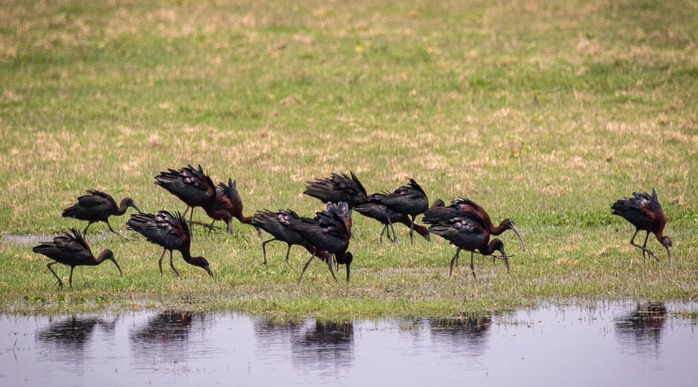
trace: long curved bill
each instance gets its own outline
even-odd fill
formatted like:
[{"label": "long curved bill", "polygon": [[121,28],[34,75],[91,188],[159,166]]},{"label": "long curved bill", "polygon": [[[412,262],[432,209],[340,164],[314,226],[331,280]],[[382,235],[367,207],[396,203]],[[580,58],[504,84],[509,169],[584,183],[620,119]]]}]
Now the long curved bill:
[{"label": "long curved bill", "polygon": [[524,240],[522,236],[516,227],[512,225],[511,229],[517,236],[521,243],[523,252],[527,251],[526,250],[525,244]]},{"label": "long curved bill", "polygon": [[115,265],[119,271],[121,277],[123,277],[123,274],[121,269],[119,265],[115,259],[111,259],[111,260]]}]

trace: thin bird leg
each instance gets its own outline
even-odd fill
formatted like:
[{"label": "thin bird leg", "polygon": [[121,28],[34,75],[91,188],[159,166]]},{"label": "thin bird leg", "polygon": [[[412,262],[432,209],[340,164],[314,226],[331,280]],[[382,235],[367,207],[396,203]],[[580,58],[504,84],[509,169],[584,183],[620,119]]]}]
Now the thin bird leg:
[{"label": "thin bird leg", "polygon": [[[263,242],[262,245],[264,260],[263,264],[266,265],[267,265],[266,246],[266,244],[275,240],[277,239],[275,238],[273,238]],[[289,249],[290,251],[290,247],[289,245]],[[287,260],[288,262],[288,258],[287,256]]]},{"label": "thin bird leg", "polygon": [[73,271],[75,266],[71,266],[71,269],[69,277],[69,285],[71,289],[72,287],[72,279]]},{"label": "thin bird leg", "polygon": [[315,252],[314,252],[304,266],[299,278],[297,282],[297,284],[300,284],[304,273],[315,256]]},{"label": "thin bird leg", "polygon": [[462,248],[458,247],[455,254],[451,260],[450,264],[449,273],[449,278],[452,274],[453,266],[454,266],[454,262],[457,261],[461,249]]},{"label": "thin bird leg", "polygon": [[93,222],[91,221],[89,221],[87,225],[83,231],[83,235],[86,235],[87,231],[89,227]]},{"label": "thin bird leg", "polygon": [[[650,250],[645,247],[646,246],[641,246],[635,243],[634,240],[637,234],[640,230],[636,228],[636,231],[631,239],[630,244],[643,250],[643,260],[645,257],[644,253],[646,252],[656,259],[657,261],[659,260],[657,256]],[[647,238],[647,237],[646,237],[645,242],[646,244]]]},{"label": "thin bird leg", "polygon": [[162,261],[165,254],[167,250],[168,249],[163,249],[163,251],[160,257],[158,262],[159,266],[159,269],[162,277],[163,272],[162,269]]},{"label": "thin bird leg", "polygon": [[113,229],[110,224],[108,220],[104,222],[106,222],[110,231],[120,236],[126,240],[127,241],[129,241],[129,239]]},{"label": "thin bird leg", "polygon": [[411,215],[411,219],[412,221],[410,227],[410,236],[411,244],[413,244],[413,233],[414,223],[416,219],[416,215]]},{"label": "thin bird leg", "polygon": [[[649,235],[649,231],[646,231],[646,236],[643,245],[644,250],[643,251],[643,259],[644,257],[644,256]],[[659,258],[655,255],[653,255],[656,260],[659,261]],[[649,251],[648,249],[647,251]]]},{"label": "thin bird leg", "polygon": [[[382,238],[384,234],[388,228],[388,226],[389,225],[385,224],[380,234],[379,238],[379,242],[383,243],[382,242]],[[390,238],[390,234],[389,231],[387,237]]]},{"label": "thin bird leg", "polygon": [[59,262],[52,262],[47,264],[47,267],[57,279],[57,284],[60,290],[61,287],[62,289],[63,283],[59,276],[53,270],[51,266]]},{"label": "thin bird leg", "polygon": [[292,245],[290,244],[288,244],[287,252],[286,254],[285,261],[288,266],[290,266],[289,258],[290,250]]},{"label": "thin bird leg", "polygon": [[473,263],[474,252],[471,251],[471,255],[470,266],[473,277],[476,278],[476,275],[474,269],[474,261]]},{"label": "thin bird leg", "polygon": [[390,217],[388,217],[388,223],[392,232],[393,236],[391,240],[393,243],[397,243],[398,242],[396,233],[395,232],[394,227],[391,220],[390,221]]},{"label": "thin bird leg", "polygon": [[176,269],[173,264],[173,252],[174,251],[170,250],[170,266],[177,276],[180,277],[180,275]]},{"label": "thin bird leg", "polygon": [[[337,279],[334,273],[331,263],[328,260],[328,267],[331,274],[335,281],[337,282]],[[338,268],[339,264],[337,263],[336,265],[338,270]],[[335,260],[336,262],[336,257]]]}]

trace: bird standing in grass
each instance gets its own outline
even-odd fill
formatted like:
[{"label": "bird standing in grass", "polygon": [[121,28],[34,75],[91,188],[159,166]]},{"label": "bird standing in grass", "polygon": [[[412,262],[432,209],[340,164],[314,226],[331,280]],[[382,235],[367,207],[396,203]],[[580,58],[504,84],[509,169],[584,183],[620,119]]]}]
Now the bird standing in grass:
[{"label": "bird standing in grass", "polygon": [[193,217],[193,212],[195,207],[202,207],[208,212],[213,210],[216,198],[216,188],[210,177],[206,175],[200,165],[195,169],[190,165],[178,170],[169,169],[155,176],[155,184],[161,186],[169,192],[176,196],[188,206],[183,215],[184,217],[191,208],[190,219],[190,224]]},{"label": "bird standing in grass", "polygon": [[76,266],[95,266],[100,264],[106,260],[111,260],[116,266],[121,276],[124,277],[121,269],[115,259],[112,251],[108,249],[104,250],[95,258],[90,248],[79,231],[71,227],[71,233],[65,233],[54,238],[52,242],[42,242],[33,248],[33,252],[46,256],[55,261],[47,264],[48,268],[56,278],[58,287],[62,289],[63,283],[61,279],[52,268],[57,262],[71,267],[69,279],[69,284],[72,289],[72,279],[73,271]]},{"label": "bird standing in grass", "polygon": [[385,194],[377,193],[369,196],[367,202],[356,205],[354,209],[361,214],[365,216],[381,222],[384,226],[380,234],[379,239],[381,242],[383,234],[387,232],[387,236],[393,243],[397,242],[396,234],[392,225],[395,223],[401,223],[410,228],[414,228],[414,230],[426,239],[430,240],[429,232],[428,228],[418,224],[414,224],[408,215],[392,210],[385,205],[380,203]]},{"label": "bird standing in grass", "polygon": [[462,212],[455,205],[445,206],[443,201],[438,199],[431,208],[424,213],[424,222],[431,225],[429,228],[430,232],[440,236],[449,241],[457,248],[456,253],[451,260],[449,270],[449,276],[451,276],[454,263],[458,260],[460,251],[465,250],[471,252],[470,267],[473,277],[477,277],[474,270],[473,256],[476,249],[483,255],[491,255],[496,251],[500,252],[505,263],[508,273],[509,267],[508,257],[504,249],[504,245],[502,241],[496,238],[490,241],[490,235],[483,221],[473,212]]},{"label": "bird standing in grass", "polygon": [[79,196],[77,203],[63,210],[62,216],[74,218],[89,221],[82,233],[86,235],[89,226],[93,223],[102,221],[106,223],[110,231],[118,235],[127,240],[127,238],[113,229],[108,220],[110,216],[119,216],[124,214],[129,206],[140,212],[133,200],[129,197],[124,198],[118,206],[112,196],[104,192],[96,190],[87,190],[88,195]]},{"label": "bird standing in grass", "polygon": [[308,185],[303,194],[319,199],[324,203],[334,203],[343,202],[347,203],[349,209],[353,208],[357,205],[363,203],[367,200],[367,193],[364,187],[354,173],[350,171],[350,175],[332,173],[329,178],[317,178],[312,181],[307,181]]},{"label": "bird standing in grass", "polygon": [[[263,242],[262,245],[264,260],[263,264],[267,265],[266,245],[273,241],[278,241],[285,242],[288,246],[285,261],[289,265],[289,254],[292,245],[299,245],[303,247],[311,253],[317,255],[320,259],[324,261],[328,260],[332,255],[325,251],[316,252],[315,247],[302,236],[290,228],[282,224],[279,219],[281,212],[273,212],[268,210],[256,211],[252,219],[251,224],[258,228],[263,230],[272,235],[274,237]],[[290,210],[284,210],[291,215],[296,213]]]},{"label": "bird standing in grass", "polygon": [[[611,214],[621,216],[637,228],[631,239],[630,244],[641,249],[643,253],[643,260],[646,253],[658,260],[660,259],[650,250],[646,248],[649,233],[654,233],[657,239],[665,248],[667,252],[669,263],[671,263],[671,254],[672,240],[667,236],[663,235],[664,228],[667,220],[654,188],[652,188],[652,194],[634,192],[632,198],[628,198],[617,200],[611,207],[613,211]],[[638,245],[633,241],[640,230],[646,231],[646,236],[643,245]]]},{"label": "bird standing in grass", "polygon": [[[327,210],[319,212],[315,218],[304,218],[291,211],[280,211],[279,220],[282,224],[299,234],[316,248],[304,267],[298,280],[300,284],[303,275],[312,260],[316,256],[321,259],[317,252],[325,251],[334,255],[337,264],[346,264],[346,278],[348,283],[350,279],[350,266],[353,260],[353,254],[348,251],[349,241],[351,237],[351,212],[346,202],[335,203],[328,203]],[[323,259],[327,265],[332,276],[336,280],[331,261],[328,256],[328,259]]]},{"label": "bird standing in grass", "polygon": [[524,239],[516,227],[514,222],[508,218],[504,219],[498,226],[495,226],[486,210],[478,204],[467,198],[452,200],[451,205],[456,206],[461,212],[472,212],[479,218],[482,220],[485,227],[491,235],[500,235],[507,230],[512,230],[518,238],[522,246],[522,249],[525,253],[526,249]]},{"label": "bird standing in grass", "polygon": [[411,217],[410,234],[411,241],[413,244],[413,233],[416,216],[425,212],[429,207],[428,197],[420,185],[413,179],[409,179],[409,184],[399,187],[393,192],[384,196],[380,199],[380,203],[384,205],[389,209],[398,213],[409,215]]},{"label": "bird standing in grass", "polygon": [[186,262],[192,265],[200,267],[206,271],[210,276],[214,276],[209,266],[209,262],[203,257],[192,257],[190,253],[191,241],[191,234],[190,229],[183,215],[177,212],[175,214],[165,211],[159,211],[157,215],[147,214],[133,214],[127,223],[129,228],[145,236],[147,240],[164,248],[163,252],[159,259],[159,268],[162,276],[162,261],[165,254],[169,249],[170,255],[170,266],[177,276],[180,276],[173,264],[173,250],[179,251]]}]

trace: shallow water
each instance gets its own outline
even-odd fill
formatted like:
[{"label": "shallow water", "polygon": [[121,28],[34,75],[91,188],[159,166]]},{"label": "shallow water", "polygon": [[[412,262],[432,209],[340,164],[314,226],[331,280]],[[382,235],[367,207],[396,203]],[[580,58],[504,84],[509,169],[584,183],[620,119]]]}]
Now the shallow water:
[{"label": "shallow water", "polygon": [[[365,386],[388,385],[468,385],[567,386],[631,385],[636,386],[698,386],[698,371],[695,366],[698,353],[695,321],[671,316],[677,305],[623,303],[588,306],[548,307],[498,315],[458,319],[388,319],[378,320],[277,322],[238,314],[193,314],[185,312],[139,312],[117,315],[82,315],[55,317],[0,316],[0,385],[14,386],[127,385],[243,385],[247,386],[290,385],[315,386],[326,385]],[[680,304],[681,310],[698,308],[698,304]]]}]

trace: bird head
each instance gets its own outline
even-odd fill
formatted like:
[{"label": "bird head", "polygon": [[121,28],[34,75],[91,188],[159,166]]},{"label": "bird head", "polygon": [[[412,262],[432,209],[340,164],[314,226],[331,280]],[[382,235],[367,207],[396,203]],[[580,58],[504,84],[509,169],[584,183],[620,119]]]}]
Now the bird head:
[{"label": "bird head", "polygon": [[204,257],[193,257],[191,260],[193,264],[202,268],[203,269],[212,277],[214,276],[210,268],[209,263]]},{"label": "bird head", "polygon": [[662,245],[664,246],[667,251],[669,262],[671,262],[671,253],[672,241],[670,237],[666,236],[664,236],[661,240]]},{"label": "bird head", "polygon": [[501,257],[504,261],[507,269],[507,273],[509,273],[509,260],[504,248],[504,243],[500,240],[496,238],[490,242],[489,248],[490,246],[490,251],[499,251],[502,255],[502,257]]},{"label": "bird head", "polygon": [[119,271],[121,277],[123,277],[123,274],[121,269],[119,265],[115,259],[113,252],[109,249],[105,249],[96,260],[100,262],[104,260],[108,260],[112,261]]},{"label": "bird head", "polygon": [[505,223],[507,228],[513,231],[517,236],[522,246],[522,249],[525,253],[526,249],[524,239],[516,227],[514,221],[508,218],[503,221],[503,223]]},{"label": "bird head", "polygon": [[133,200],[133,199],[127,197],[123,200],[125,201],[127,206],[134,208],[138,213],[142,213],[142,212],[138,207]]},{"label": "bird head", "polygon": [[346,266],[346,279],[348,283],[350,280],[350,266],[353,260],[353,255],[350,251],[346,251],[342,256],[337,258],[337,262],[340,264],[345,264]]}]

